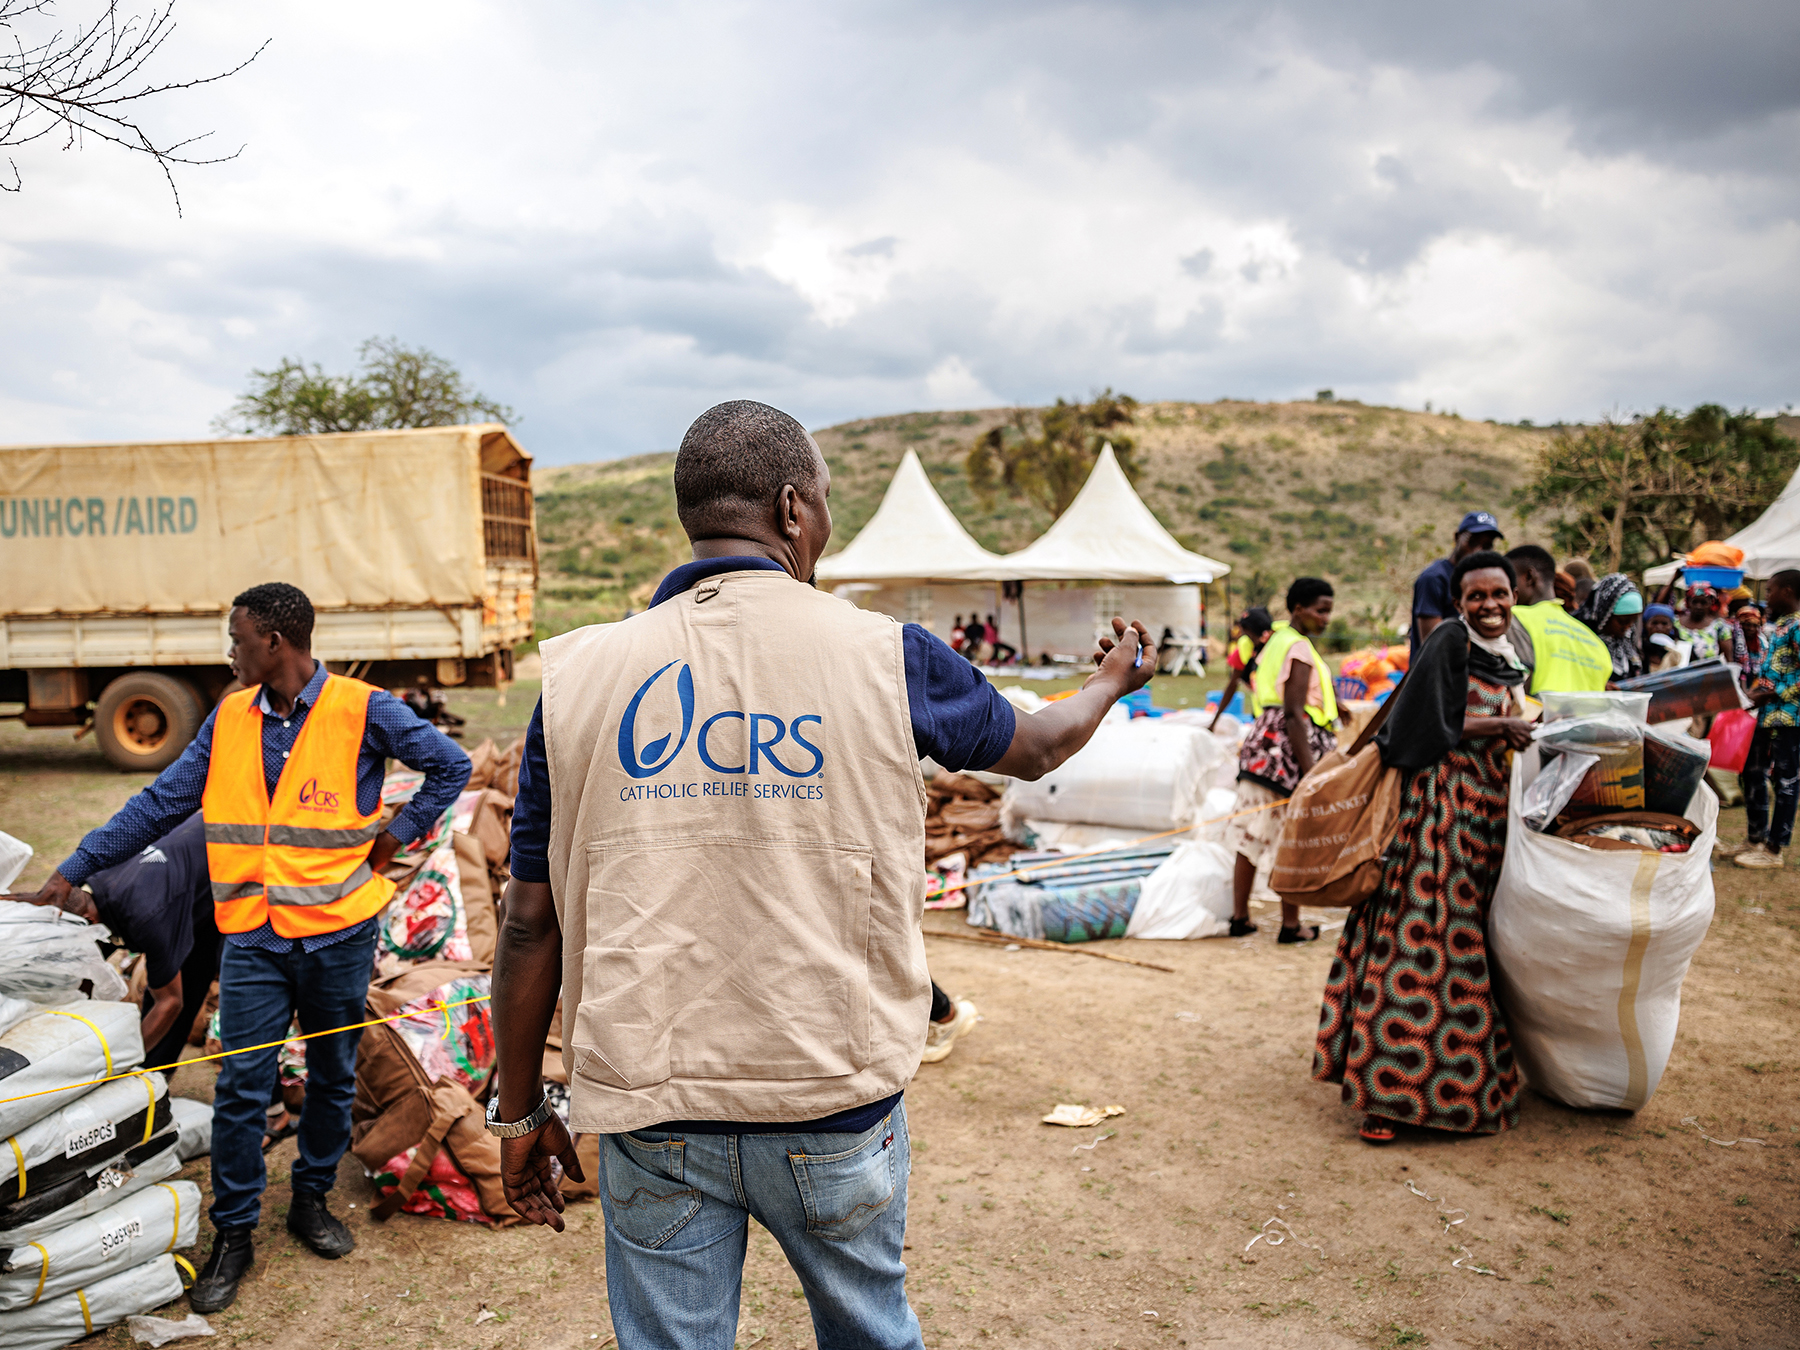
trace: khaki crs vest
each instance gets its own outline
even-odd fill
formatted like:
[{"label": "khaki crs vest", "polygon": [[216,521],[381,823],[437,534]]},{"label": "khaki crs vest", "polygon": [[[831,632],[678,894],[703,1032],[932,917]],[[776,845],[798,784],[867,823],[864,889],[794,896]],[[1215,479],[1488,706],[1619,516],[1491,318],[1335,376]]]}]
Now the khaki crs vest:
[{"label": "khaki crs vest", "polygon": [[805,1122],[899,1092],[918,1069],[931,1002],[920,923],[925,893],[923,787],[908,711],[900,625],[769,570],[725,573],[619,624],[581,629],[543,643],[542,711],[552,799],[550,872],[564,940],[565,1051],[576,1131],[615,1133],[675,1120]]}]

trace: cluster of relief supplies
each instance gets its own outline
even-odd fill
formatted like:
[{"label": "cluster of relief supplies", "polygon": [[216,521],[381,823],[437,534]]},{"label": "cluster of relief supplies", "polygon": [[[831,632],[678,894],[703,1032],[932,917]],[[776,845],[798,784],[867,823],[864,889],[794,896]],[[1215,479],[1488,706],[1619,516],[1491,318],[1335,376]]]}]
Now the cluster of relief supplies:
[{"label": "cluster of relief supplies", "polygon": [[[1545,696],[1531,747],[1514,758],[1505,865],[1490,915],[1490,939],[1516,1052],[1532,1084],[1548,1095],[1578,1107],[1638,1109],[1653,1094],[1673,1048],[1682,979],[1712,919],[1710,862],[1720,801],[1706,781],[1712,746],[1687,732],[1695,719],[1748,706],[1730,666],[1712,661],[1642,677],[1625,690]],[[971,872],[968,922],[1016,936],[1071,942],[1115,937],[1200,938],[1227,933],[1234,860],[1221,843],[1222,819],[1232,812],[1238,728],[1229,715],[1210,733],[1211,712],[1108,720],[1087,748],[1040,781],[1007,786],[1000,816],[1010,838],[1034,850]],[[1274,900],[1260,876],[1253,896]]]},{"label": "cluster of relief supplies", "polygon": [[[0,1345],[9,1350],[48,1350],[177,1300],[194,1276],[186,1255],[198,1240],[200,1187],[176,1176],[184,1163],[210,1148],[211,1107],[170,1097],[163,1075],[144,1070],[139,1010],[128,998],[127,982],[106,958],[106,930],[53,910],[0,900]],[[10,885],[31,851],[0,834],[0,891]],[[155,1338],[156,1319],[142,1319]]]}]

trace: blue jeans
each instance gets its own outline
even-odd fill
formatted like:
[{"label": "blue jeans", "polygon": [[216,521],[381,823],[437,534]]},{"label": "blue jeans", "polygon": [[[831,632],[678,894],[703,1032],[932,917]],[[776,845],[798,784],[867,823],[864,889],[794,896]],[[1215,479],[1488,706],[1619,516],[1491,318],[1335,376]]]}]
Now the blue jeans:
[{"label": "blue jeans", "polygon": [[[363,1021],[377,933],[305,953],[299,945],[286,954],[223,943],[219,974],[221,1043],[224,1050],[282,1040],[296,1011],[302,1032],[322,1031]],[[277,1048],[223,1058],[215,1090],[212,1147],[213,1203],[209,1214],[216,1229],[257,1224],[267,1174],[261,1145],[267,1107],[277,1079]],[[292,1189],[323,1194],[333,1187],[339,1162],[348,1145],[359,1030],[306,1041],[307,1090],[298,1130],[298,1158],[292,1172]]]},{"label": "blue jeans", "polygon": [[778,1240],[805,1289],[820,1350],[916,1350],[923,1345],[919,1324],[905,1297],[903,1256],[910,1152],[903,1105],[872,1130],[859,1134],[711,1135],[645,1131],[601,1137],[601,1198],[606,1220],[606,1271],[612,1318],[620,1350],[731,1350],[736,1334],[750,1214]]}]

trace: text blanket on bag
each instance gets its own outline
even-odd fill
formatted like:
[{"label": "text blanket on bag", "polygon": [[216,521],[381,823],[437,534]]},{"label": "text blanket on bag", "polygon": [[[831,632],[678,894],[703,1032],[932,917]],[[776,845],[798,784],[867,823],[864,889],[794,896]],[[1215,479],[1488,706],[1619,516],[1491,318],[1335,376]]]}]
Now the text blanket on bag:
[{"label": "text blanket on bag", "polygon": [[1655,1091],[1673,1050],[1680,1011],[1680,989],[1689,964],[1709,926],[1714,904],[1710,865],[1718,814],[1718,797],[1702,783],[1684,813],[1701,833],[1687,853],[1592,848],[1525,828],[1520,819],[1523,793],[1542,768],[1536,746],[1514,757],[1505,860],[1489,916],[1489,936],[1499,989],[1518,1059],[1533,1087],[1573,1107],[1640,1109]]},{"label": "text blanket on bag", "polygon": [[1395,700],[1391,695],[1360,735],[1349,753],[1334,749],[1317,762],[1312,772],[1300,781],[1286,807],[1270,876],[1270,887],[1290,902],[1317,906],[1356,905],[1369,896],[1378,886],[1383,856],[1397,829],[1401,792],[1401,771],[1384,766],[1375,738]]}]

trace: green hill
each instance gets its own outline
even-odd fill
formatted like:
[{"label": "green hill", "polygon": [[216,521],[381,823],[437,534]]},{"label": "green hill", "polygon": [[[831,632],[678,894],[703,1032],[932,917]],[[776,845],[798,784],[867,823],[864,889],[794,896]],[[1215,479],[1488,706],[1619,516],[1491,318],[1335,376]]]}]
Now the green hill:
[{"label": "green hill", "polygon": [[[1534,537],[1509,511],[1507,501],[1548,432],[1347,402],[1269,404],[1224,402],[1144,404],[1135,427],[1138,490],[1158,518],[1185,546],[1232,564],[1231,595],[1234,606],[1278,596],[1295,574],[1324,575],[1340,587],[1340,611],[1359,629],[1375,630],[1404,610],[1416,570],[1448,548],[1454,523],[1470,508],[1496,511],[1515,543]],[[540,635],[618,615],[645,602],[660,576],[689,556],[674,510],[671,452],[608,462],[546,468],[536,474],[542,577],[539,610]],[[906,414],[844,423],[815,433],[833,472],[834,549],[846,544],[872,515],[905,449],[915,449],[945,502],[982,545],[997,552],[1015,551],[1043,532],[1050,517],[1024,501],[1001,498],[984,507],[966,482],[962,462],[973,439],[1006,418],[1006,408],[976,411]]]}]

